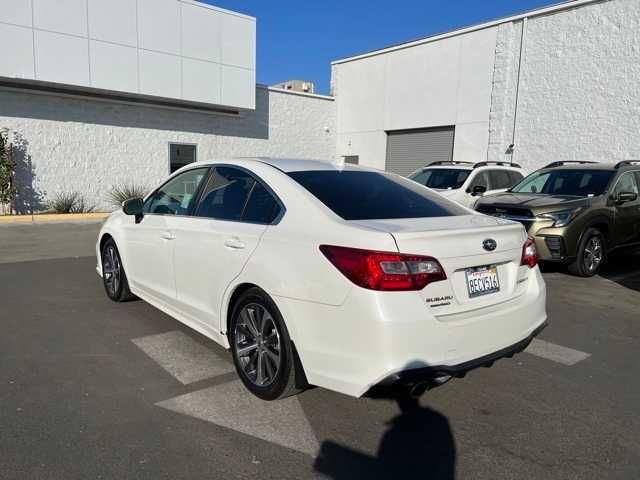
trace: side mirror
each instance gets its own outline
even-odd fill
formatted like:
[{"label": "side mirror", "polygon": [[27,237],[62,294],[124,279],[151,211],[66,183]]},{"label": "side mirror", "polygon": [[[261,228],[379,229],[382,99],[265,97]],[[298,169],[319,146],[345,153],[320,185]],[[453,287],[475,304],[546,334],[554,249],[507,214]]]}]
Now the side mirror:
[{"label": "side mirror", "polygon": [[143,214],[143,205],[144,207],[143,199],[139,198],[134,198],[124,201],[122,205],[123,211],[126,215],[130,215],[135,216],[136,223],[138,223],[142,220]]},{"label": "side mirror", "polygon": [[484,194],[487,190],[487,186],[477,185],[475,186],[474,186],[471,193],[472,193],[472,196],[480,196]]},{"label": "side mirror", "polygon": [[638,194],[637,193],[629,192],[619,192],[615,197],[615,199],[616,203],[621,204],[637,200],[638,196]]}]

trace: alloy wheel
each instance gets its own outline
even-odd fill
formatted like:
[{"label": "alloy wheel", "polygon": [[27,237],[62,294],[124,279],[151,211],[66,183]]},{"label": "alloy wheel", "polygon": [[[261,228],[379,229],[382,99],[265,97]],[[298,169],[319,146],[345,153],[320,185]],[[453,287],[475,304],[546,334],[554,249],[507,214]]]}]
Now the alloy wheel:
[{"label": "alloy wheel", "polygon": [[596,271],[602,262],[603,258],[603,247],[602,242],[600,238],[595,236],[589,239],[585,247],[584,252],[584,265],[586,269],[590,272]]},{"label": "alloy wheel", "polygon": [[103,273],[105,285],[109,293],[114,298],[118,293],[121,281],[121,267],[117,253],[113,245],[109,245],[105,250],[103,256]]},{"label": "alloy wheel", "polygon": [[256,386],[265,387],[273,383],[281,366],[281,346],[280,337],[273,318],[269,312],[262,306],[254,302],[245,306],[239,313],[239,318],[235,328],[234,337],[234,349],[243,371],[247,378]]}]

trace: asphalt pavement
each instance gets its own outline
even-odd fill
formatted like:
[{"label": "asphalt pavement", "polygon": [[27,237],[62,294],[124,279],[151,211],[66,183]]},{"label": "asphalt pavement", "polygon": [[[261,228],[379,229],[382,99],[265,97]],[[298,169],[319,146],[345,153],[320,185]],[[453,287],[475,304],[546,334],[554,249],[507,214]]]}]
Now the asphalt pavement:
[{"label": "asphalt pavement", "polygon": [[260,402],[242,389],[226,351],[140,300],[117,305],[106,298],[92,257],[98,224],[0,225],[0,478],[5,479],[171,479],[302,478],[531,479],[640,479],[640,253],[626,252],[616,256],[600,277],[577,279],[558,269],[545,269],[549,297],[549,326],[526,352],[428,392],[418,402],[351,398],[318,387],[279,402]]}]

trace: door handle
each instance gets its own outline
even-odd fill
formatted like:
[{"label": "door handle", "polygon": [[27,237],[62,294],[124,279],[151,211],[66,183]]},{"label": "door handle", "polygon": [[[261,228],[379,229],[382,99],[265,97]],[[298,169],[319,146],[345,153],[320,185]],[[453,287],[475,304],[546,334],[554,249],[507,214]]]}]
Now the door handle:
[{"label": "door handle", "polygon": [[173,240],[176,238],[171,232],[167,231],[161,233],[160,237],[165,240]]},{"label": "door handle", "polygon": [[245,244],[237,238],[230,238],[226,240],[225,239],[224,245],[229,248],[235,250],[245,249]]}]

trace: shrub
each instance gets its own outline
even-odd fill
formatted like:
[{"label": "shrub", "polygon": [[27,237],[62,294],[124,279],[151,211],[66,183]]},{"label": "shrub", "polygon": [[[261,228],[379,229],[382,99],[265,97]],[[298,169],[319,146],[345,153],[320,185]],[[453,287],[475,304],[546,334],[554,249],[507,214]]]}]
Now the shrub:
[{"label": "shrub", "polygon": [[10,152],[11,146],[9,143],[9,137],[8,132],[5,128],[0,131],[0,204],[5,205],[10,205],[14,198],[16,191],[13,182],[13,175],[15,166],[11,158]]},{"label": "shrub", "polygon": [[85,198],[76,192],[64,192],[56,195],[50,203],[48,207],[56,213],[89,213],[94,211],[95,207],[92,205],[88,204]]},{"label": "shrub", "polygon": [[132,184],[122,184],[114,187],[108,194],[108,199],[109,203],[116,207],[121,207],[123,202],[132,198],[143,198],[146,194],[148,189],[144,186]]}]

